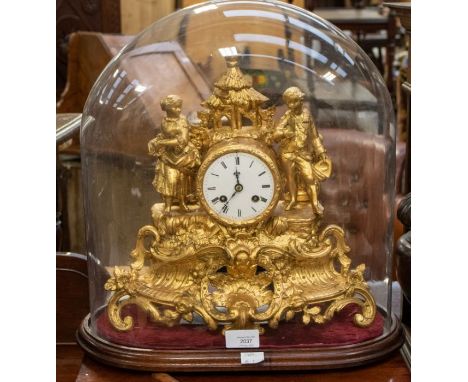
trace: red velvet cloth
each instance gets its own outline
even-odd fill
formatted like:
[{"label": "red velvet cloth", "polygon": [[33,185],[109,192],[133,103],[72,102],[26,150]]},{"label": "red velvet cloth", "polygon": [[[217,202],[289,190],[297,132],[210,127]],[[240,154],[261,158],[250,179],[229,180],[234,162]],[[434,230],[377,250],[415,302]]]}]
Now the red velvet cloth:
[{"label": "red velvet cloth", "polygon": [[[188,324],[180,325],[169,328],[152,323],[148,318],[145,312],[133,305],[124,307],[122,316],[131,315],[134,319],[134,328],[127,332],[121,332],[115,329],[109,321],[106,312],[102,312],[97,319],[97,330],[99,335],[110,342],[132,347],[156,349],[192,349],[225,348],[225,340],[220,328],[216,331],[209,331],[205,326]],[[260,336],[260,342],[261,348],[303,348],[321,346],[344,345],[359,343],[380,336],[383,332],[384,319],[378,311],[373,324],[367,328],[360,328],[353,324],[353,315],[358,311],[358,307],[349,305],[334,316],[331,321],[321,325],[312,323],[308,325],[304,325],[298,320],[280,323],[278,329],[271,329],[266,325],[264,334]]]}]

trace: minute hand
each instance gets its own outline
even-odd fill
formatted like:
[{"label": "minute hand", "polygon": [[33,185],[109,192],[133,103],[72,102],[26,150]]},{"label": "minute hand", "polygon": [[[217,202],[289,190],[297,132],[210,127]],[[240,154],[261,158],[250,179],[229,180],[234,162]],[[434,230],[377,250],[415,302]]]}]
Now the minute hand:
[{"label": "minute hand", "polygon": [[234,191],[234,192],[227,202],[225,203],[228,204],[233,197],[234,197],[237,192],[238,191]]},{"label": "minute hand", "polygon": [[235,195],[237,192],[236,190],[223,206],[221,210],[222,211],[227,207],[230,201]]}]

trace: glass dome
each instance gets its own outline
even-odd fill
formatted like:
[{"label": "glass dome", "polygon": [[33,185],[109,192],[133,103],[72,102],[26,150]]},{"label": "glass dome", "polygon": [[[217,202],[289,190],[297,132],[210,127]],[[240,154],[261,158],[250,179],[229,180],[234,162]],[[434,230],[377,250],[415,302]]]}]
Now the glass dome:
[{"label": "glass dome", "polygon": [[[391,278],[395,173],[395,124],[391,100],[383,79],[369,58],[348,36],[327,21],[298,7],[275,1],[211,1],[180,10],[156,22],[133,39],[106,67],[91,91],[83,113],[81,139],[91,311],[84,323],[87,339],[130,349],[208,349],[224,347],[223,329],[259,329],[261,350],[278,349],[285,333],[294,333],[290,342],[282,343],[283,349],[357,349],[396,336],[398,320],[392,312]],[[240,160],[259,159],[272,178],[271,206],[249,220],[242,220],[240,206],[232,218],[222,219],[209,200],[202,200],[210,185],[197,180],[197,173],[209,173],[222,159],[221,150],[232,156],[242,152]],[[293,271],[294,277],[282,273],[284,284],[259,280],[282,271],[268,268],[279,256],[288,256],[288,267],[306,267],[319,256],[312,248],[319,245],[334,247],[322,273]],[[292,243],[282,255],[270,255],[256,264],[250,244],[264,246],[261,231],[273,243],[291,239],[299,255],[292,260]],[[355,277],[369,294],[361,304],[345,299],[354,297],[351,289],[338,297],[337,291]],[[305,134],[313,145],[286,150],[288,133],[278,138],[282,128]],[[258,299],[255,313],[233,313],[235,303],[249,305],[239,296],[250,289]],[[334,288],[336,301],[329,311],[320,297],[319,289]],[[266,314],[292,291],[297,294],[270,321]],[[325,238],[324,227],[338,227],[345,237]],[[234,285],[239,275],[245,284],[230,295],[221,288]],[[231,174],[213,187],[219,189],[236,178]],[[212,260],[201,261],[207,248],[211,248]],[[242,200],[238,177],[234,199]],[[325,277],[331,280],[325,287],[315,280]],[[230,245],[250,247],[234,253]],[[301,106],[289,104],[295,93]],[[245,262],[236,271],[230,261]],[[297,202],[288,212],[287,208],[296,193]],[[243,184],[244,191],[256,180],[252,178]],[[311,285],[294,281],[295,277],[309,280]],[[303,299],[310,285],[312,300]],[[234,138],[238,140],[234,149],[226,149]],[[299,215],[310,208],[312,218]],[[235,293],[237,300],[231,306],[228,301]],[[231,237],[221,243],[218,234]],[[159,153],[168,153],[165,163]],[[250,198],[254,204],[262,195]],[[125,366],[139,367],[136,361]],[[213,147],[226,146],[213,153]],[[302,366],[313,367],[308,360]],[[367,319],[366,325],[355,324]]]}]

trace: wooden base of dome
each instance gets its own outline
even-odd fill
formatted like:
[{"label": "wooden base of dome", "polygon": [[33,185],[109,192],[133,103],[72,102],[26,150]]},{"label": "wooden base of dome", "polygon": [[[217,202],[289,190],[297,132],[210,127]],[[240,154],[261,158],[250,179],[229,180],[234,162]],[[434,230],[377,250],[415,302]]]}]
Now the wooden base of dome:
[{"label": "wooden base of dome", "polygon": [[[199,349],[195,350],[179,349],[147,349],[124,346],[112,343],[98,337],[93,334],[89,325],[90,314],[83,321],[77,333],[77,340],[80,345],[90,356],[103,363],[122,368],[160,372],[192,372],[247,371],[335,369],[363,365],[384,358],[402,345],[403,339],[400,321],[393,315],[391,326],[388,332],[374,339],[357,344],[337,346],[319,346],[300,348],[250,349]],[[260,364],[240,365],[240,355],[242,351],[246,352],[263,351],[265,360]]]}]

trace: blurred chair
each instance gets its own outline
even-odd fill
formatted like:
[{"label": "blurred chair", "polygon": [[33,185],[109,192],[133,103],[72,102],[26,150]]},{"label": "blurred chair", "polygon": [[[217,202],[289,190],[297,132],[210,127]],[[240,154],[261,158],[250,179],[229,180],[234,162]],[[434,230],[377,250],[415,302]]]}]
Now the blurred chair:
[{"label": "blurred chair", "polygon": [[64,87],[68,76],[69,70],[67,70],[70,37],[72,33],[78,30],[87,31],[97,31],[105,33],[120,33],[121,29],[121,0],[102,0],[98,1],[90,0],[85,1],[69,0],[56,0],[56,89],[58,97]]},{"label": "blurred chair", "polygon": [[69,39],[67,77],[66,85],[57,104],[57,113],[81,113],[92,86],[109,61],[131,40],[133,36],[113,35],[94,32],[76,32],[71,34]]},{"label": "blurred chair", "polygon": [[[396,152],[396,176],[394,180],[387,178],[391,172],[385,165],[386,153],[385,141],[382,136],[354,130],[332,129],[321,129],[324,140],[324,144],[333,162],[334,168],[331,178],[323,182],[320,197],[322,203],[325,207],[324,224],[336,224],[344,228],[348,243],[351,248],[350,256],[354,265],[364,263],[372,269],[384,270],[387,266],[383,263],[369,264],[370,260],[377,262],[386,260],[384,239],[388,230],[388,222],[393,223],[390,219],[392,215],[397,239],[403,230],[401,223],[396,218],[396,206],[394,211],[388,209],[388,200],[392,195],[384,187],[394,181],[396,196],[401,192],[399,188],[403,175],[405,152],[405,143],[397,143]],[[376,277],[385,277],[382,273]]]}]

